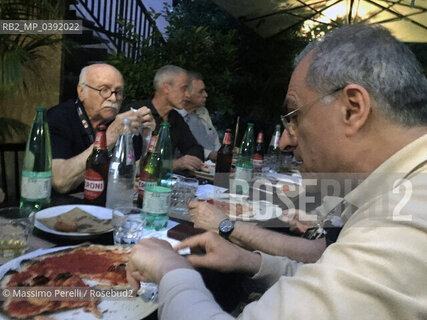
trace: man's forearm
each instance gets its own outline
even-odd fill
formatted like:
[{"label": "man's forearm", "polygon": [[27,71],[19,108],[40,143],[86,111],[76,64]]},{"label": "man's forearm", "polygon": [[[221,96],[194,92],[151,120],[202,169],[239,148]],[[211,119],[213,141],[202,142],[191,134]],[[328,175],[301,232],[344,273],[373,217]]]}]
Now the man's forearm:
[{"label": "man's forearm", "polygon": [[231,241],[251,251],[258,250],[271,255],[288,257],[289,258],[300,262],[311,263],[317,261],[322,254],[326,247],[326,243],[324,239],[312,240],[308,240],[303,238],[285,235],[280,233],[260,228],[250,224],[242,222],[236,222],[235,227],[230,236]]},{"label": "man's forearm", "polygon": [[80,154],[72,158],[66,160],[64,159],[53,159],[52,164],[52,184],[54,189],[59,193],[66,193],[72,190],[80,185],[84,180],[84,175],[86,167],[86,161],[93,149],[93,144]]}]

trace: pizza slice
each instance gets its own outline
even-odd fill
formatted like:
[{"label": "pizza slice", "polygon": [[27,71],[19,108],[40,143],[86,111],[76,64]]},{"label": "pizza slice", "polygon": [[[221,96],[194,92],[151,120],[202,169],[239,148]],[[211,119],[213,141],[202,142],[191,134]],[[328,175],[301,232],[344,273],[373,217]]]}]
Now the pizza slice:
[{"label": "pizza slice", "polygon": [[[82,290],[88,287],[122,289],[129,288],[126,278],[126,263],[131,248],[121,247],[87,246],[89,247],[81,247],[48,255],[34,259],[23,264],[19,272],[9,274],[2,279],[2,287],[20,287],[26,290],[36,290],[40,288],[47,290],[58,288],[78,288]],[[28,298],[16,300],[12,297],[3,303],[3,310],[13,317],[21,319],[32,317],[47,312],[72,309],[82,307],[87,311],[91,312],[99,318],[101,314],[97,308],[98,299],[67,299],[58,301]]]}]

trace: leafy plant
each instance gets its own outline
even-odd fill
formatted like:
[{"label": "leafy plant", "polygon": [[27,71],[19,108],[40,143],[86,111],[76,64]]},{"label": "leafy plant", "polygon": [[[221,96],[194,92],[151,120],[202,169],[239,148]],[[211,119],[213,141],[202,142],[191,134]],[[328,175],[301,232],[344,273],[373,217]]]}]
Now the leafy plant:
[{"label": "leafy plant", "polygon": [[14,139],[14,138],[18,138],[17,141],[25,141],[29,130],[29,126],[17,120],[10,118],[5,118],[1,117],[0,120],[0,140],[1,142],[10,141]]},{"label": "leafy plant", "polygon": [[152,80],[157,69],[166,64],[174,64],[189,70],[200,72],[204,76],[209,94],[209,105],[211,110],[219,110],[226,115],[233,112],[231,97],[228,93],[232,82],[232,74],[236,65],[237,49],[235,43],[235,30],[225,32],[213,30],[206,26],[188,26],[182,27],[178,24],[171,24],[167,29],[167,41],[157,41],[158,34],[148,39],[142,39],[139,34],[132,33],[133,25],[125,24],[123,28],[123,35],[134,47],[138,49],[136,62],[122,54],[112,54],[107,62],[116,66],[123,73],[125,80],[125,105],[132,101],[151,96],[153,92]]},{"label": "leafy plant", "polygon": [[[21,33],[19,34],[3,34],[0,38],[0,95],[7,95],[22,93],[30,87],[37,86],[42,90],[43,81],[40,81],[44,71],[40,69],[40,63],[41,59],[47,59],[40,50],[47,47],[52,47],[62,40],[56,35],[46,35]],[[0,20],[23,20],[46,19],[59,19],[61,12],[61,8],[60,3],[52,0],[5,0],[0,3]]]}]

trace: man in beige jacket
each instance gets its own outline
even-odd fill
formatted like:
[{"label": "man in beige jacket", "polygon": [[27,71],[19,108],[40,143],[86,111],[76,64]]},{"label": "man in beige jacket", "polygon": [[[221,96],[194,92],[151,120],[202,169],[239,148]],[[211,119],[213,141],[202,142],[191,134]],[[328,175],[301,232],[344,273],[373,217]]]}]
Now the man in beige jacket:
[{"label": "man in beige jacket", "polygon": [[271,286],[259,300],[246,306],[239,317],[243,319],[427,319],[427,209],[427,81],[421,67],[407,47],[398,41],[385,29],[379,26],[349,25],[329,33],[320,41],[310,44],[300,55],[289,85],[286,100],[288,114],[282,117],[286,130],[281,139],[303,163],[302,170],[314,172],[345,173],[351,175],[370,173],[366,179],[344,197],[346,207],[340,215],[345,224],[336,243],[330,245],[316,263],[303,265],[286,258],[247,251],[224,240],[214,233],[210,232],[185,240],[177,247],[202,247],[206,255],[192,255],[187,258],[177,255],[166,242],[156,239],[144,240],[134,247],[127,267],[129,279],[135,286],[139,280],[159,283],[159,318],[164,319],[232,319],[216,303],[193,266],[206,266],[223,271],[241,271]]}]

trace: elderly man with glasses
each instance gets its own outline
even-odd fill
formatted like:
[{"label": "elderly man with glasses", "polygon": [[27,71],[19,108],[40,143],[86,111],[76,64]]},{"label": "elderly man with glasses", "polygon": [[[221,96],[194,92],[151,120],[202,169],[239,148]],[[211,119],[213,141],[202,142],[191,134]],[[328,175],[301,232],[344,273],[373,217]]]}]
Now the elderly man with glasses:
[{"label": "elderly man with glasses", "polygon": [[[101,124],[107,125],[107,147],[112,150],[121,132],[123,118],[129,118],[131,122],[131,128],[134,133],[139,132],[139,128],[143,127],[142,133],[144,137],[149,137],[156,125],[150,110],[146,108],[142,108],[136,111],[130,111],[118,114],[123,98],[124,82],[121,73],[113,66],[106,64],[95,64],[82,68],[77,89],[78,98],[67,101],[49,109],[47,114],[51,137],[52,149],[52,185],[54,190],[59,193],[69,193],[83,190],[84,175],[87,157],[92,153],[96,127]],[[142,154],[142,138],[138,135],[133,138],[137,158]]]},{"label": "elderly man with glasses", "polygon": [[289,114],[285,118],[286,128],[281,139],[281,146],[291,148],[305,171],[343,175],[350,179],[367,176],[344,196],[344,207],[341,214],[344,226],[336,242],[328,247],[316,263],[300,265],[286,258],[247,251],[210,232],[184,240],[175,250],[185,247],[204,249],[205,255],[179,256],[166,241],[155,239],[146,239],[134,246],[127,266],[128,278],[135,287],[139,280],[159,283],[159,319],[232,319],[216,303],[193,266],[204,266],[227,272],[235,271],[244,272],[270,287],[260,299],[246,306],[238,319],[427,319],[426,271],[427,231],[427,80],[420,65],[411,51],[382,27],[359,24],[346,26],[328,33],[322,40],[312,43],[300,54],[287,91],[286,102]]}]

